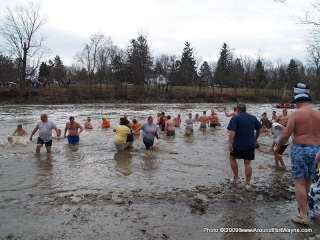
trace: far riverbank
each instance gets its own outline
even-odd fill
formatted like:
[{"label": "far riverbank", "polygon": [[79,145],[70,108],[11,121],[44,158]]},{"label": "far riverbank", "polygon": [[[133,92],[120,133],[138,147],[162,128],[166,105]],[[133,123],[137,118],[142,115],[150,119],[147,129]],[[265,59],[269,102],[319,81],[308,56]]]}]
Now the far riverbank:
[{"label": "far riverbank", "polygon": [[246,102],[274,103],[285,102],[291,102],[293,96],[292,91],[286,91],[285,95],[283,91],[277,90],[234,89],[228,88],[190,87],[184,87],[178,86],[172,87],[138,86],[108,85],[97,85],[92,86],[80,85],[71,85],[67,87],[62,87],[54,86],[50,88],[26,88],[25,90],[15,89],[0,89],[0,102],[3,104],[64,104],[87,103],[146,103],[150,102],[155,103],[218,103],[237,102],[241,101]]}]

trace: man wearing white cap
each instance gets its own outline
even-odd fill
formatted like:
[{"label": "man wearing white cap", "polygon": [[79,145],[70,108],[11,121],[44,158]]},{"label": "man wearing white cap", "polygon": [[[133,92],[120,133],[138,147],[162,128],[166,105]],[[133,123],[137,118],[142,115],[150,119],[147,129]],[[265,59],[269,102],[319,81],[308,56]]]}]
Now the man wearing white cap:
[{"label": "man wearing white cap", "polygon": [[[292,112],[289,118],[288,123],[275,149],[276,154],[282,146],[293,133],[292,139],[293,145],[291,149],[291,155],[290,153],[292,168],[292,173],[295,185],[295,193],[298,204],[299,214],[296,216],[291,216],[291,221],[305,225],[311,224],[307,212],[308,194],[312,180],[315,175],[316,167],[315,156],[320,150],[320,112],[317,110],[310,107],[310,103],[311,99],[309,95],[310,91],[309,87],[304,84],[299,83],[294,86],[294,92],[295,96],[293,102],[296,103],[297,110]],[[315,215],[320,215],[320,211],[314,211]]]}]

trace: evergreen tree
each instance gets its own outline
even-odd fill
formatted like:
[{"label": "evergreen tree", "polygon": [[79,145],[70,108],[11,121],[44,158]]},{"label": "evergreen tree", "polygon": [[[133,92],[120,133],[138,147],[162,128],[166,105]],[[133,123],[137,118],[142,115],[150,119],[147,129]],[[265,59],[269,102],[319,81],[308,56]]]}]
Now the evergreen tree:
[{"label": "evergreen tree", "polygon": [[241,59],[237,58],[232,62],[232,63],[230,67],[230,87],[235,88],[235,92],[238,87],[245,87],[244,76],[245,76],[244,69]]},{"label": "evergreen tree", "polygon": [[113,55],[113,56],[111,60],[111,67],[113,75],[117,83],[126,82],[128,81],[127,77],[129,72],[127,67],[126,65],[126,61],[124,58],[123,53],[122,55],[120,51]]},{"label": "evergreen tree", "polygon": [[170,80],[171,85],[174,86],[178,86],[182,85],[181,81],[178,80],[180,80],[179,77],[181,63],[179,59],[174,55],[170,57],[169,61],[168,74],[169,74],[168,76]]},{"label": "evergreen tree", "polygon": [[0,54],[0,82],[7,82],[9,81],[16,82],[19,76],[19,68],[15,67],[15,66],[11,59],[8,57]]},{"label": "evergreen tree", "polygon": [[221,87],[226,86],[227,86],[230,84],[228,79],[230,72],[230,67],[232,63],[232,59],[233,57],[231,52],[227,44],[225,43],[224,42],[220,51],[220,56],[218,62],[216,70],[215,68],[214,76],[215,82],[221,86]]},{"label": "evergreen tree", "polygon": [[38,79],[49,79],[50,73],[50,66],[48,66],[46,62],[42,62],[39,68],[38,77]]},{"label": "evergreen tree", "polygon": [[194,86],[195,83],[197,79],[196,62],[193,55],[193,48],[190,47],[190,43],[188,42],[186,42],[183,51],[181,59],[180,68],[180,74],[179,72],[180,77],[179,81],[181,81],[181,85],[188,86]]},{"label": "evergreen tree", "polygon": [[213,83],[213,76],[212,71],[208,63],[208,62],[204,61],[200,68],[199,76],[200,76],[199,86],[211,86]]},{"label": "evergreen tree", "polygon": [[287,75],[287,83],[289,87],[294,86],[296,83],[301,82],[298,66],[296,63],[297,62],[293,59],[292,58],[288,66],[287,67],[286,71]]},{"label": "evergreen tree", "polygon": [[131,45],[130,45],[127,50],[127,64],[131,70],[132,82],[136,85],[140,85],[144,86],[145,75],[150,72],[151,72],[151,68],[153,64],[153,63],[148,43],[147,39],[141,35],[136,39],[132,39],[130,42]]},{"label": "evergreen tree", "polygon": [[254,74],[254,86],[253,86],[256,90],[259,89],[263,89],[267,86],[267,82],[266,73],[262,62],[259,58],[258,60],[255,67]]},{"label": "evergreen tree", "polygon": [[66,69],[63,63],[58,55],[57,54],[53,62],[52,77],[55,80],[59,82],[62,82],[66,80]]}]

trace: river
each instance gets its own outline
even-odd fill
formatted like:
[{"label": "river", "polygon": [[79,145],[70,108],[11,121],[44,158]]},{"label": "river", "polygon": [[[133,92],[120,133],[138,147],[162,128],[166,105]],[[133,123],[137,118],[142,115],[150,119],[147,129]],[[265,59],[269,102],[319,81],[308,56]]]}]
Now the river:
[{"label": "river", "polygon": [[[240,177],[243,181],[235,187],[230,185],[229,180],[233,175],[229,163],[227,144],[228,135],[226,128],[230,119],[223,114],[223,104],[85,104],[63,105],[8,105],[0,106],[0,228],[0,238],[9,237],[20,239],[42,238],[67,239],[214,239],[268,239],[272,238],[289,239],[314,236],[319,230],[319,223],[315,222],[310,228],[314,232],[309,234],[267,233],[223,233],[220,228],[267,228],[278,228],[305,229],[289,221],[291,214],[296,214],[296,206],[292,189],[291,167],[288,148],[283,156],[289,171],[280,171],[273,168],[273,156],[269,151],[272,141],[270,133],[262,133],[259,139],[260,148],[256,150],[256,160],[252,162],[253,172],[253,189],[248,191],[244,189],[244,170],[242,160],[238,160]],[[130,119],[136,118],[139,122],[144,123],[148,116],[156,117],[156,113],[163,111],[174,118],[180,113],[183,121],[189,112],[201,114],[204,109],[210,113],[211,108],[217,112],[222,124],[217,130],[195,131],[191,136],[185,136],[183,127],[176,128],[176,136],[172,137],[161,135],[159,140],[155,140],[155,151],[146,151],[141,137],[136,138],[133,144],[133,149],[117,153],[113,143],[113,129],[118,123],[119,119],[126,113]],[[71,115],[82,125],[89,115],[92,119],[93,130],[83,130],[80,136],[80,144],[73,146],[68,145],[66,139],[53,142],[52,153],[47,155],[44,146],[39,155],[35,154],[37,132],[30,143],[29,137],[13,137],[21,142],[13,147],[7,143],[7,137],[12,135],[18,123],[30,134],[40,118],[40,113],[45,113],[63,131],[66,123]],[[279,115],[282,111],[269,104],[252,104],[247,104],[247,111],[259,118],[263,112],[267,112],[269,119],[274,109]],[[104,129],[100,127],[102,115],[106,115],[111,124],[111,129]],[[220,229],[215,234],[203,228]],[[234,105],[228,104],[227,108],[230,112]],[[281,195],[283,186],[287,188],[285,194]],[[257,169],[260,164],[264,169]]]}]

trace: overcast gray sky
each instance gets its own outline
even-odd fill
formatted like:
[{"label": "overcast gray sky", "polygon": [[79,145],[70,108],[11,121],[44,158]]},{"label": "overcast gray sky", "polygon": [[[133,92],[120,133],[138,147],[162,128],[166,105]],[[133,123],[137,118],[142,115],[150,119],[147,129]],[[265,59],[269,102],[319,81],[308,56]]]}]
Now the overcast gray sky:
[{"label": "overcast gray sky", "polygon": [[[219,57],[219,52],[222,45],[225,41],[236,55],[247,55],[257,59],[257,52],[263,52],[263,57],[275,62],[280,59],[287,63],[292,59],[298,59],[305,63],[306,58],[303,26],[296,24],[295,16],[303,16],[303,10],[307,10],[313,0],[289,0],[286,4],[277,3],[272,0],[157,0],[94,0],[88,1],[54,0],[42,0],[43,10],[48,16],[48,23],[39,30],[49,37],[45,43],[52,51],[52,60],[55,55],[59,55],[65,65],[71,65],[74,61],[75,54],[83,49],[85,42],[89,42],[89,38],[93,33],[101,32],[112,38],[114,44],[124,49],[128,45],[130,40],[138,37],[139,32],[147,33],[148,39],[153,56],[164,54],[181,56],[186,41],[190,42],[191,46],[195,51],[197,58],[206,61],[216,61]],[[26,0],[0,0],[0,20],[3,21],[6,6],[13,8],[19,4],[28,4]]]}]

